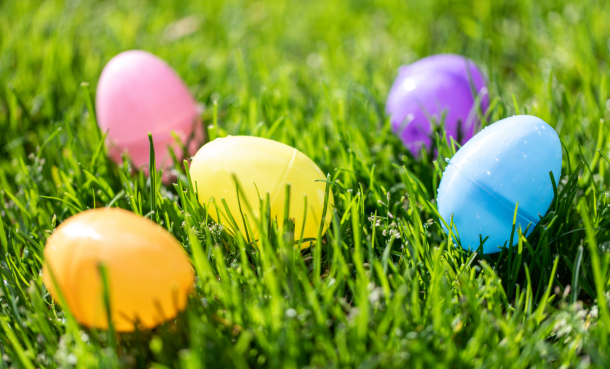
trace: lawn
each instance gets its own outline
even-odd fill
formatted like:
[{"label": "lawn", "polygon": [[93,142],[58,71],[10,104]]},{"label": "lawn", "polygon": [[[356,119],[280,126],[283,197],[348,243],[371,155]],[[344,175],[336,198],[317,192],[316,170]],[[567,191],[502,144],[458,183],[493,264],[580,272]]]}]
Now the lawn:
[{"label": "lawn", "polygon": [[[5,0],[0,2],[0,207],[0,275],[0,368],[107,367],[168,368],[581,368],[610,366],[610,200],[607,195],[610,144],[610,1],[519,0],[505,1],[396,0],[226,1],[155,1]],[[335,201],[331,225],[319,244],[301,251],[293,247],[293,232],[273,227],[258,247],[212,223],[199,202],[188,172],[189,159],[175,165],[176,180],[170,184],[109,160],[94,114],[95,91],[102,68],[115,54],[128,49],[144,49],[164,59],[180,74],[203,109],[202,119],[210,138],[243,134],[270,138],[298,148],[328,174]],[[515,228],[511,244],[495,255],[463,250],[443,230],[436,211],[436,192],[446,164],[459,147],[438,139],[438,157],[427,153],[415,158],[392,133],[383,105],[399,67],[430,54],[458,53],[473,59],[488,76],[491,106],[483,118],[484,126],[516,114],[535,114],[556,129],[564,147],[562,173],[552,207],[528,237]],[[154,330],[123,334],[86,328],[52,299],[41,278],[44,244],[57,225],[77,212],[105,206],[121,207],[151,218],[176,237],[192,259],[197,282],[184,313]]]}]

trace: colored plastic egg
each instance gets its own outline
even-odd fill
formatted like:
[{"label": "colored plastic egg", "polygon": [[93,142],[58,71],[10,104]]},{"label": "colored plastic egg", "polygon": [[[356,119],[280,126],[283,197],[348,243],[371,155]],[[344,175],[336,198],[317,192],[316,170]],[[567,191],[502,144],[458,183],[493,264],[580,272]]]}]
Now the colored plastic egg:
[{"label": "colored plastic egg", "polygon": [[[326,183],[326,177],[314,162],[298,150],[282,143],[263,138],[244,136],[234,136],[217,139],[203,146],[195,156],[190,168],[191,177],[197,188],[200,201],[207,205],[210,199],[215,198],[208,209],[209,216],[235,232],[221,201],[224,197],[231,214],[245,238],[248,234],[253,239],[258,239],[257,221],[260,216],[260,201],[269,193],[271,217],[277,219],[280,230],[283,227],[286,183],[291,183],[289,215],[295,222],[295,239],[299,241],[302,230],[304,239],[317,239],[323,213]],[[252,233],[247,233],[241,214],[249,217],[244,201],[247,201],[256,219],[248,220]],[[323,232],[329,226],[331,210],[333,206],[333,198],[330,192]],[[239,203],[233,174],[241,185]],[[307,196],[307,211],[305,216],[304,194]],[[221,215],[221,220],[217,216],[217,212]]]},{"label": "colored plastic egg", "polygon": [[172,135],[172,131],[180,137],[183,145],[187,146],[188,155],[193,155],[203,142],[203,131],[196,102],[182,81],[169,65],[157,57],[145,51],[131,50],[119,54],[110,60],[103,70],[97,87],[96,106],[98,124],[102,131],[108,133],[106,141],[110,157],[120,164],[123,151],[128,153],[136,168],[148,168],[150,151],[148,132],[152,133],[154,144],[157,169],[167,169],[173,165],[168,147],[172,148],[179,160],[183,154],[181,146]]},{"label": "colored plastic egg", "polygon": [[444,113],[444,125],[447,136],[461,143],[468,141],[476,131],[478,123],[477,104],[477,96],[480,101],[479,105],[482,112],[486,110],[489,103],[484,75],[471,60],[458,55],[442,54],[424,58],[414,63],[399,69],[399,74],[390,90],[386,104],[386,112],[391,118],[391,126],[393,131],[416,157],[423,147],[430,147],[433,142],[433,128],[431,120],[438,125]]},{"label": "colored plastic egg", "polygon": [[104,292],[99,265],[104,265],[107,278],[111,317],[115,329],[120,332],[133,331],[137,323],[139,329],[148,329],[176,316],[186,306],[188,295],[194,284],[194,277],[189,259],[179,242],[167,231],[150,220],[123,209],[113,208],[83,211],[64,221],[48,239],[44,253],[46,262],[43,271],[43,281],[56,301],[61,302],[56,287],[60,289],[70,311],[81,324],[90,327],[108,329],[108,321],[103,297]]},{"label": "colored plastic egg", "polygon": [[501,246],[508,246],[512,228],[515,207],[518,202],[516,229],[520,227],[527,236],[531,233],[541,217],[545,215],[555,195],[549,172],[552,172],[556,182],[560,179],[562,160],[562,149],[560,141],[554,129],[542,120],[533,116],[521,115],[504,119],[485,128],[459,149],[447,166],[438,189],[438,211],[448,225],[452,217],[462,248],[474,250],[480,246],[480,240],[489,237],[484,243],[483,253],[499,252]]}]

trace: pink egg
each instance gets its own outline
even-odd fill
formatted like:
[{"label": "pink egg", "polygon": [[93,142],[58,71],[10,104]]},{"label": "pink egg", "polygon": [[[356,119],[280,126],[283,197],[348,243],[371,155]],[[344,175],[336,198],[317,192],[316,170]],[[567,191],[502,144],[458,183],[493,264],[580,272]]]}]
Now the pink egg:
[{"label": "pink egg", "polygon": [[[183,154],[194,155],[203,142],[204,135],[196,102],[181,79],[168,64],[159,58],[145,51],[131,50],[119,54],[110,60],[103,70],[97,86],[96,107],[98,124],[103,132],[108,131],[106,143],[109,151],[109,156],[118,163],[122,162],[121,154],[127,151],[136,168],[147,170],[149,163],[149,145],[148,132],[152,133],[154,144],[157,169],[167,169],[172,167],[173,163],[168,147],[172,147],[179,161]],[[179,135],[188,152],[185,154],[172,135],[172,131]]]}]

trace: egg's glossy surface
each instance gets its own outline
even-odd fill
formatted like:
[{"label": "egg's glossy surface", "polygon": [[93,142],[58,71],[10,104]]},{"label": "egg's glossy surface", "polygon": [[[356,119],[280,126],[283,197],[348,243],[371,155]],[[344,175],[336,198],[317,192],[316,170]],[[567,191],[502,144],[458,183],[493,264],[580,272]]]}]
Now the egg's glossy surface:
[{"label": "egg's glossy surface", "polygon": [[48,238],[45,250],[45,265],[43,269],[43,281],[56,301],[60,300],[49,270],[49,266],[71,312],[80,323],[89,327],[107,329],[107,318],[103,300],[103,290],[99,267],[100,263],[105,266],[109,282],[109,293],[113,325],[117,331],[133,331],[137,322],[140,329],[148,329],[176,316],[186,306],[188,294],[194,284],[194,277],[189,259],[178,241],[167,231],[153,222],[126,210],[114,208],[83,211],[65,221]]},{"label": "egg's glossy surface", "polygon": [[96,108],[98,124],[103,132],[108,131],[107,144],[111,158],[117,162],[121,162],[121,154],[126,150],[137,168],[146,168],[149,164],[149,146],[148,131],[153,134],[157,169],[171,168],[172,162],[168,149],[169,145],[178,157],[183,153],[172,134],[172,130],[180,136],[183,144],[188,146],[189,155],[193,155],[203,142],[203,132],[196,103],[184,83],[168,64],[148,52],[137,50],[131,50],[119,54],[110,60],[103,70],[98,83],[96,97]]},{"label": "egg's glossy surface", "polygon": [[[234,136],[217,139],[203,146],[195,156],[190,169],[191,176],[197,187],[200,201],[206,205],[213,196],[219,209],[212,204],[209,209],[209,215],[217,221],[217,209],[221,216],[221,221],[225,227],[231,228],[221,201],[224,198],[232,215],[245,238],[246,234],[240,212],[235,183],[232,177],[234,172],[242,188],[245,199],[240,195],[242,214],[249,216],[243,201],[247,201],[256,218],[260,217],[260,199],[265,197],[269,192],[271,216],[277,219],[280,230],[283,225],[284,216],[285,188],[287,183],[291,184],[289,217],[295,219],[295,239],[298,240],[304,225],[304,238],[317,238],[323,212],[326,182],[316,182],[316,180],[326,180],[325,176],[314,162],[298,150],[282,143],[263,138],[244,136]],[[333,201],[330,193],[324,230],[328,227]],[[258,240],[257,220],[248,220],[254,234],[249,235]],[[307,194],[307,214],[304,220],[304,198]]]},{"label": "egg's glossy surface", "polygon": [[515,205],[519,202],[516,228],[520,226],[524,232],[529,223],[528,235],[533,230],[541,216],[545,215],[554,197],[553,186],[548,172],[552,172],[555,180],[559,182],[562,160],[562,150],[560,141],[554,129],[542,120],[533,116],[521,115],[504,119],[485,128],[475,136],[458,151],[447,166],[438,190],[438,211],[448,225],[452,215],[463,248],[477,249],[480,244],[480,236],[484,239],[489,236],[484,245],[484,253],[494,253],[510,239]]},{"label": "egg's glossy surface", "polygon": [[430,118],[439,123],[443,112],[446,112],[444,123],[447,135],[462,143],[470,139],[476,130],[478,124],[476,98],[479,94],[481,111],[485,112],[489,103],[486,86],[485,78],[482,73],[472,61],[462,56],[449,54],[441,54],[424,58],[410,65],[401,67],[398,75],[390,91],[386,104],[386,111],[391,117],[391,125],[394,133],[400,137],[404,144],[414,155],[418,155],[423,146],[430,147],[433,139],[432,134],[433,129]]}]

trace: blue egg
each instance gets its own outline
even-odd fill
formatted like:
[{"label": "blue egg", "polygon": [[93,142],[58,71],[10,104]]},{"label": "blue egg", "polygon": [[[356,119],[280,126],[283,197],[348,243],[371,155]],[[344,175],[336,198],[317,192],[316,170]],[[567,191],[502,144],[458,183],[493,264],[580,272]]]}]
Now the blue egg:
[{"label": "blue egg", "polygon": [[462,248],[476,250],[480,244],[480,240],[489,236],[483,246],[483,253],[494,253],[500,251],[499,246],[508,245],[511,233],[515,206],[518,202],[517,227],[521,227],[524,233],[529,224],[527,235],[531,233],[541,217],[545,215],[554,197],[553,186],[549,174],[551,170],[556,181],[560,179],[562,159],[562,147],[558,136],[554,129],[542,120],[534,116],[520,115],[504,119],[485,128],[459,149],[447,166],[438,189],[438,211],[449,226],[452,215],[454,225],[457,230]]}]

